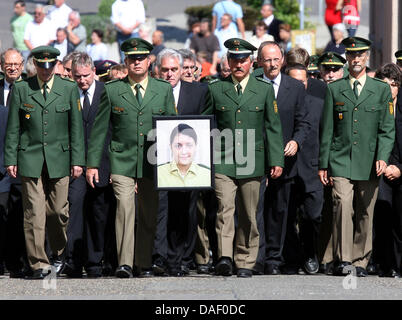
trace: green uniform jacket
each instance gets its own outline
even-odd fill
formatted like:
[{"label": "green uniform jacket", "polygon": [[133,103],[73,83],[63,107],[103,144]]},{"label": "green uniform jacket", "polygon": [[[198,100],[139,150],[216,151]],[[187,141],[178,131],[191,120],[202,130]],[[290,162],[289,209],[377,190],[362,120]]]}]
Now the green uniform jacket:
[{"label": "green uniform jacket", "polygon": [[347,76],[328,85],[325,100],[320,137],[320,159],[319,168],[328,169],[331,176],[348,178],[352,180],[368,180],[375,175],[375,161],[380,160],[387,162],[394,144],[395,130],[391,94],[389,85],[380,80],[368,77],[357,100],[356,99]]},{"label": "green uniform jacket", "polygon": [[153,178],[153,168],[147,160],[147,154],[149,147],[155,142],[151,141],[147,141],[148,134],[152,127],[152,116],[176,115],[174,98],[171,85],[165,81],[149,77],[146,91],[141,106],[139,105],[135,96],[132,91],[128,77],[126,78],[109,82],[105,84],[105,88],[102,94],[100,104],[91,133],[88,152],[87,167],[93,167],[98,168],[100,164],[104,142],[110,123],[112,127],[112,139],[110,144],[109,153],[111,168],[111,173],[136,178],[140,178],[144,177]]},{"label": "green uniform jacket", "polygon": [[12,90],[5,145],[5,166],[18,165],[18,175],[35,178],[39,178],[45,161],[50,178],[60,178],[70,175],[70,170],[72,165],[85,166],[85,155],[83,129],[80,100],[77,84],[71,80],[67,80],[55,75],[52,88],[45,102],[36,76],[16,82]]},{"label": "green uniform jacket", "polygon": [[[256,177],[265,175],[271,166],[284,166],[284,151],[281,124],[272,84],[261,78],[260,79],[251,75],[240,99],[235,89],[231,77],[210,82],[203,114],[215,114],[217,123],[217,127],[222,136],[226,136],[224,129],[233,139],[215,139],[214,148],[214,156],[215,172],[238,179]],[[264,130],[266,135],[267,146],[264,143]],[[255,142],[254,148],[249,143]],[[254,132],[255,140],[250,134]],[[222,140],[220,144],[215,142]]]}]

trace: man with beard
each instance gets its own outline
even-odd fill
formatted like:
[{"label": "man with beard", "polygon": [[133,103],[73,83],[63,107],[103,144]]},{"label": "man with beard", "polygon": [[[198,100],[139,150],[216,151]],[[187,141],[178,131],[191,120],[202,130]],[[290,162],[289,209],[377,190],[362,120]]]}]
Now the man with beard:
[{"label": "man with beard", "polygon": [[320,144],[319,177],[324,186],[333,185],[332,194],[334,218],[333,222],[334,266],[334,275],[346,275],[355,267],[358,278],[367,276],[366,267],[370,258],[372,249],[372,226],[374,206],[377,198],[379,178],[386,170],[389,157],[393,147],[395,135],[394,110],[389,85],[377,79],[366,76],[366,64],[369,58],[370,41],[359,37],[350,37],[342,41],[346,48],[346,56],[349,66],[349,75],[328,85],[324,106]]}]

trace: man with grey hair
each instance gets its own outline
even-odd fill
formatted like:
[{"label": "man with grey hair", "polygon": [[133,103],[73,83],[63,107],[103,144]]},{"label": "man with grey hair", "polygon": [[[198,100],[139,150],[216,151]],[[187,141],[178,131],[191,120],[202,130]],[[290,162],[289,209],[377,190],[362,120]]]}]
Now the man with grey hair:
[{"label": "man with grey hair", "polygon": [[39,4],[35,6],[34,16],[34,20],[29,22],[26,26],[24,36],[24,42],[27,47],[31,52],[35,48],[42,45],[48,45],[51,41],[55,40],[55,36],[56,36],[53,25],[46,17],[45,7]]},{"label": "man with grey hair", "polygon": [[[110,142],[110,133],[109,131],[104,147],[101,163],[99,170],[99,182],[95,184],[95,189],[91,188],[83,175],[76,179],[70,179],[68,200],[70,205],[69,214],[70,219],[67,231],[66,261],[63,272],[70,277],[82,277],[82,268],[85,267],[88,277],[96,278],[102,276],[102,260],[104,253],[104,243],[106,223],[111,202],[113,198],[113,191],[109,182],[110,169],[108,155],[108,146]],[[72,60],[72,75],[78,86],[83,120],[85,149],[87,154],[89,137],[98,108],[100,101],[101,94],[104,88],[104,83],[95,80],[95,69],[94,64],[90,56],[86,53],[79,52]],[[84,259],[84,249],[86,249],[86,262]]]},{"label": "man with grey hair", "polygon": [[64,68],[64,72],[63,77],[67,77],[71,79],[73,79],[72,72],[72,62],[74,58],[75,57],[79,55],[79,52],[73,51],[65,56],[62,61],[63,66]]},{"label": "man with grey hair", "polygon": [[220,78],[222,79],[228,77],[231,73],[230,66],[229,66],[227,54],[224,54],[221,59],[220,64]]},{"label": "man with grey hair", "polygon": [[273,36],[275,41],[279,43],[281,40],[279,36],[279,25],[283,23],[284,22],[280,20],[276,18],[275,19],[274,13],[275,9],[273,5],[269,3],[264,3],[261,8],[260,12],[262,16],[262,20],[267,26],[267,33]]},{"label": "man with grey hair", "polygon": [[[197,222],[197,218],[196,205],[199,192],[193,191],[182,192],[170,191],[168,192],[160,192],[159,197],[159,207],[153,257],[153,270],[155,274],[164,274],[168,273],[173,276],[184,276],[188,271],[187,262],[185,258],[190,255],[194,248],[196,238]],[[182,55],[178,51],[171,49],[164,49],[157,55],[156,65],[159,71],[159,78],[166,80],[172,85],[176,108],[178,115],[199,115],[204,107],[205,98],[207,87],[196,83],[192,83],[181,80],[183,63]],[[169,202],[176,204],[173,211],[171,205],[169,211]],[[186,218],[185,222],[181,221]]]},{"label": "man with grey hair", "polygon": [[185,49],[180,49],[179,52],[182,56],[183,60],[183,66],[182,71],[181,80],[189,82],[193,82],[195,79],[194,74],[197,69],[196,62],[197,60],[195,55],[191,50]]},{"label": "man with grey hair", "polygon": [[87,35],[85,26],[81,24],[80,15],[78,11],[72,11],[69,15],[68,20],[69,22],[66,28],[66,29],[68,36],[68,41],[74,45],[74,51],[86,52],[86,39]]}]

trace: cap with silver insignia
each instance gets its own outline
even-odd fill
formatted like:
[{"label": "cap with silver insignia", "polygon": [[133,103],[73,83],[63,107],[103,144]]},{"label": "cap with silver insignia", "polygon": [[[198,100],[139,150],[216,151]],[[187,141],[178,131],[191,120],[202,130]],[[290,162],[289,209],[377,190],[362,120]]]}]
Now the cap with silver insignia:
[{"label": "cap with silver insignia", "polygon": [[122,43],[121,46],[121,51],[123,51],[124,52],[126,56],[131,55],[149,55],[153,48],[152,44],[140,38],[130,38]]},{"label": "cap with silver insignia", "polygon": [[257,50],[257,48],[248,42],[242,39],[238,38],[230,38],[224,42],[224,46],[228,49],[228,58],[232,58],[239,59],[250,56],[253,52]]},{"label": "cap with silver insignia", "polygon": [[49,69],[53,67],[54,67],[57,62],[57,56],[61,55],[60,54],[60,51],[56,48],[49,46],[40,46],[35,48],[31,51],[34,61],[35,61],[37,66],[45,69]]}]

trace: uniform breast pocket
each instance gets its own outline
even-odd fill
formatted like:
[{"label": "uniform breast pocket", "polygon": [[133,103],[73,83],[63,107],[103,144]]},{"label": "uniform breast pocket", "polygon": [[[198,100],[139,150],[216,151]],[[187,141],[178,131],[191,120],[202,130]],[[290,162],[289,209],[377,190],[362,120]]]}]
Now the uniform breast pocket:
[{"label": "uniform breast pocket", "polygon": [[383,108],[383,106],[379,105],[366,105],[365,107],[365,111],[368,112],[377,112],[382,110]]},{"label": "uniform breast pocket", "polygon": [[113,127],[118,128],[126,128],[128,125],[128,113],[125,107],[115,106],[113,107],[112,108],[112,121]]}]

